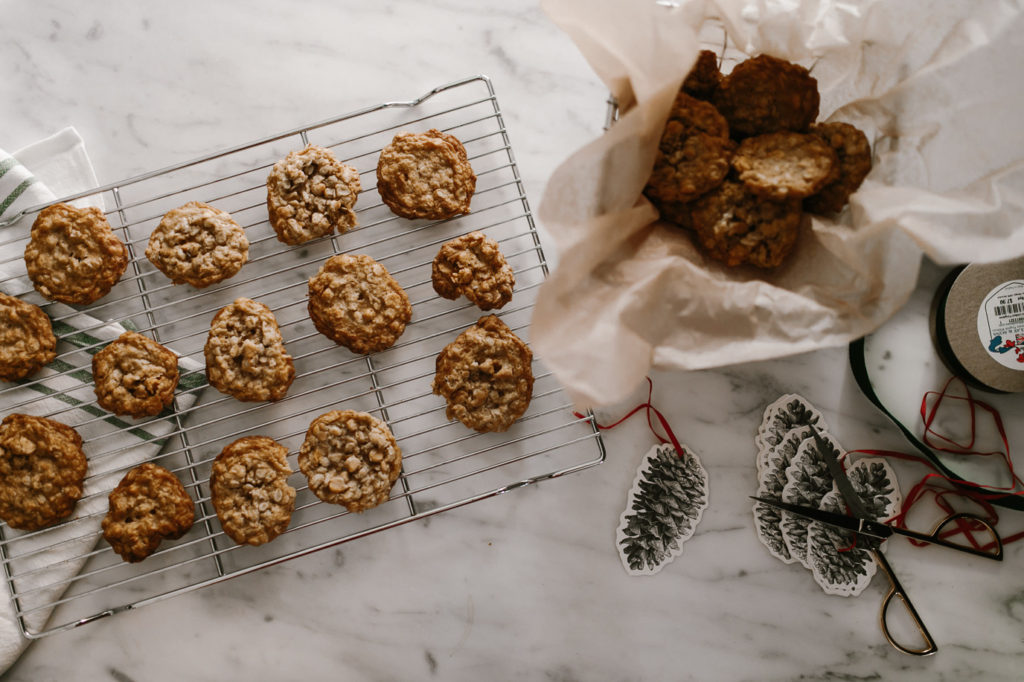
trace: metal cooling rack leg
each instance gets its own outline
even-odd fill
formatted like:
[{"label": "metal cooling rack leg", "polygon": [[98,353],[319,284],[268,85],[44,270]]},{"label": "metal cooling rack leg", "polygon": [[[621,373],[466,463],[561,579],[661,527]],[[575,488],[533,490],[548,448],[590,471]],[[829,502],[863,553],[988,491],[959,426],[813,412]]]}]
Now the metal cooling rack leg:
[{"label": "metal cooling rack leg", "polygon": [[[126,244],[131,256],[131,262],[136,276],[135,279],[145,310],[154,341],[161,342],[157,323],[152,311],[152,307],[131,239],[130,234],[126,234]],[[187,432],[179,415],[175,409],[174,416],[175,430],[181,439],[191,481],[200,498],[204,497],[199,479],[195,472],[195,462]],[[217,573],[221,577],[226,574],[213,537],[215,532],[210,520],[211,514],[205,501],[200,501],[200,506],[206,535],[209,539],[210,548]],[[124,214],[118,186],[111,189],[117,209],[118,218],[126,233],[128,222]]]}]

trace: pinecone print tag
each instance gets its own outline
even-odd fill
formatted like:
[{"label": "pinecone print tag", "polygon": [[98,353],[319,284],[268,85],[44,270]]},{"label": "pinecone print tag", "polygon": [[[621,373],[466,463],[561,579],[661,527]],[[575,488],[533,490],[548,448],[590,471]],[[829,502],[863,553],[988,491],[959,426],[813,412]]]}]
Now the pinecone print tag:
[{"label": "pinecone print tag", "polygon": [[682,458],[671,444],[654,446],[641,461],[616,533],[616,542],[624,568],[630,575],[654,575],[682,553],[682,544],[692,536],[708,504],[707,473],[696,454],[687,447]]}]

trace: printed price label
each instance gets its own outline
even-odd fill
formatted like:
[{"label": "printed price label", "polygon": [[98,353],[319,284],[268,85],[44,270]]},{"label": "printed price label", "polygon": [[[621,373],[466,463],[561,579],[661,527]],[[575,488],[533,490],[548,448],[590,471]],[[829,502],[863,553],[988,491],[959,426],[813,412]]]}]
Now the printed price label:
[{"label": "printed price label", "polygon": [[978,336],[991,357],[1005,367],[1024,372],[1024,280],[1011,280],[994,287],[984,299],[978,313]]}]

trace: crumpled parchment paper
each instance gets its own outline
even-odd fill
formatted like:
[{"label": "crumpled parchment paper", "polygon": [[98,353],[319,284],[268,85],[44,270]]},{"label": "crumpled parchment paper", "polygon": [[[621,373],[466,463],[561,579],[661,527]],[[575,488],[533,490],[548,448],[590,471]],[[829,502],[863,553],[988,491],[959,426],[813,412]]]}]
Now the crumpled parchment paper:
[{"label": "crumpled parchment paper", "polygon": [[[611,405],[628,395],[652,367],[692,370],[773,358],[847,343],[876,329],[904,304],[915,285],[922,253],[940,263],[996,261],[1024,254],[1024,126],[1017,120],[1024,108],[1024,90],[1018,76],[1024,66],[1024,10],[1016,3],[975,0],[840,1],[836,0],[697,0],[669,8],[649,0],[543,0],[544,10],[573,40],[620,104],[620,119],[610,130],[569,157],[549,179],[538,213],[559,254],[559,264],[541,289],[531,328],[531,343],[580,406]],[[843,120],[863,129],[872,145],[875,166],[838,221],[811,217],[789,261],[775,271],[728,269],[702,256],[685,231],[658,222],[656,211],[641,194],[672,99],[702,46],[709,24],[726,33],[734,46],[751,56],[764,52],[805,64],[818,80],[822,103],[819,120]]]}]

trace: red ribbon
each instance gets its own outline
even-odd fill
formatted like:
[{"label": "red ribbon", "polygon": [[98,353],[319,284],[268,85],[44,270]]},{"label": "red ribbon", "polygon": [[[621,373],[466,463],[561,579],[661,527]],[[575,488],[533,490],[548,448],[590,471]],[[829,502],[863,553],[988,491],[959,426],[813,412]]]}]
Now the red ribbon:
[{"label": "red ribbon", "polygon": [[[623,417],[609,425],[603,425],[594,420],[595,426],[600,430],[609,430],[619,425],[641,410],[646,410],[647,421],[650,429],[661,445],[671,443],[680,458],[684,456],[684,450],[663,415],[652,404],[653,382],[649,375],[646,379],[649,385],[648,399],[631,410]],[[651,413],[657,418],[667,435],[667,439],[658,433],[651,420]],[[573,412],[576,417],[582,419],[588,419],[587,415],[577,412]]]},{"label": "red ribbon", "polygon": [[[948,516],[956,512],[952,501],[957,499],[969,501],[978,506],[982,513],[978,514],[994,527],[998,523],[999,515],[989,501],[1010,495],[1024,495],[1024,483],[1015,473],[1010,455],[1010,446],[999,410],[973,397],[968,386],[955,377],[951,377],[939,392],[929,391],[923,396],[920,411],[924,426],[924,442],[933,449],[954,454],[985,457],[1000,456],[1012,481],[1010,486],[993,488],[1007,492],[985,493],[949,487],[949,484],[982,487],[978,483],[941,474],[933,464],[919,456],[884,450],[855,450],[849,452],[888,457],[921,463],[932,470],[911,488],[904,500],[901,511],[887,521],[896,527],[907,528],[907,517],[911,509],[925,497],[931,496],[937,507]],[[969,411],[970,433],[967,443],[961,443],[935,430],[934,425],[941,406],[947,400],[965,403]],[[977,438],[978,409],[990,414],[1004,449],[991,451],[978,451],[974,449]],[[982,526],[967,519],[957,519],[954,526],[940,534],[944,540],[962,534],[967,542],[976,549],[989,550],[995,548],[995,541],[981,542],[974,536],[976,532],[984,530]],[[1001,538],[1004,545],[1024,538],[1024,531]],[[964,395],[950,395],[950,388],[955,382],[963,387]],[[915,546],[924,546],[928,543],[910,539]]]}]

